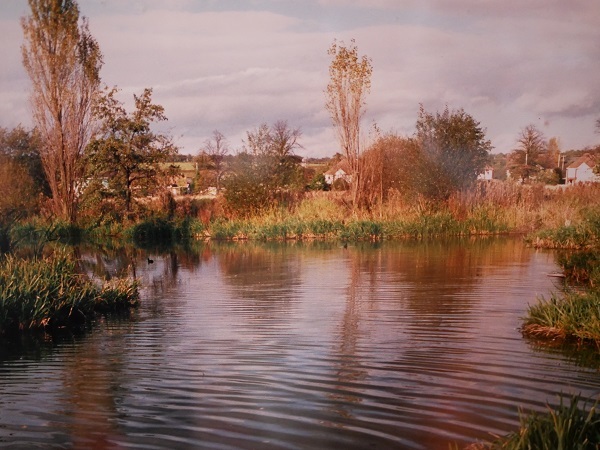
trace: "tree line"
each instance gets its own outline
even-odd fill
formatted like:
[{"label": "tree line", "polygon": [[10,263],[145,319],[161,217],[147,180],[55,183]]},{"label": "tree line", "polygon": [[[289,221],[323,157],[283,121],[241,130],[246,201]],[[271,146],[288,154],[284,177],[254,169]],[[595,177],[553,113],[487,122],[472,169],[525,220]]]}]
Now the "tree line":
[{"label": "tree line", "polygon": [[[104,61],[99,45],[90,33],[87,20],[80,17],[79,5],[73,0],[29,0],[31,14],[21,20],[25,40],[22,46],[23,64],[32,83],[30,95],[34,128],[0,129],[1,187],[0,211],[4,221],[13,221],[33,211],[74,223],[82,211],[117,220],[135,218],[143,208],[136,199],[161,193],[178,169],[166,163],[183,159],[170,136],[154,131],[154,125],[167,119],[164,108],[153,102],[151,87],[134,96],[134,108],[129,112],[118,98],[118,88],[103,86],[99,75]],[[382,132],[374,126],[372,141],[367,145],[360,123],[366,107],[373,69],[370,58],[360,55],[354,39],[349,46],[335,40],[327,52],[331,58],[325,101],[343,156],[350,166],[352,179],[350,187],[353,207],[369,209],[395,192],[410,198],[422,197],[434,201],[445,201],[453,192],[469,189],[486,166],[499,163],[483,126],[462,108],[431,112],[420,106],[413,135],[408,136]],[[275,205],[291,204],[308,189],[327,189],[322,173],[311,174],[301,166],[301,129],[281,119],[272,124],[264,123],[247,132],[241,147],[234,156],[226,137],[217,129],[204,143],[194,160],[206,178],[195,183],[214,186],[223,196],[229,209],[236,214],[253,214]],[[515,177],[524,182],[550,170],[549,178],[560,179],[561,149],[557,138],[547,140],[534,125],[527,125],[519,134],[515,148],[505,160],[504,167]]]}]

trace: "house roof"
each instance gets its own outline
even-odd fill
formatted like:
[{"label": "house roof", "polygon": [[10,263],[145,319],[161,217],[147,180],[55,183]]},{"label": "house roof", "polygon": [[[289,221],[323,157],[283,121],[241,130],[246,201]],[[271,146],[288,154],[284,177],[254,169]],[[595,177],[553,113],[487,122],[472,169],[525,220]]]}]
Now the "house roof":
[{"label": "house roof", "polygon": [[340,169],[344,171],[347,175],[352,173],[352,169],[347,159],[342,159],[336,164],[331,168],[324,173],[328,175],[333,175],[339,171]]},{"label": "house roof", "polygon": [[578,158],[570,164],[567,168],[576,168],[580,167],[584,163],[588,165],[588,167],[593,167],[596,165],[596,161],[593,155],[586,153]]}]

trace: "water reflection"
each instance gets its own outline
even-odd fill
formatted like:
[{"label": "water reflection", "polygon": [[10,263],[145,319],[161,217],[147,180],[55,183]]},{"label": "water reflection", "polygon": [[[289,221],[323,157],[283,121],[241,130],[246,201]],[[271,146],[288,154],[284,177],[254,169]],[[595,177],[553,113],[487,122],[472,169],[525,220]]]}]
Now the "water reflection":
[{"label": "water reflection", "polygon": [[258,244],[202,244],[192,249],[79,249],[85,271],[103,279],[128,274],[139,278],[144,286],[142,307],[132,317],[98,323],[91,334],[32,350],[0,353],[0,443],[87,448],[296,448],[447,448],[449,442],[467,443],[515,428],[517,421],[517,405],[540,409],[559,392],[598,393],[597,357],[574,359],[561,349],[543,350],[521,337],[518,327],[528,302],[552,289],[552,280],[544,275],[556,269],[551,255],[525,248],[517,238],[349,245],[347,249],[332,243]]}]

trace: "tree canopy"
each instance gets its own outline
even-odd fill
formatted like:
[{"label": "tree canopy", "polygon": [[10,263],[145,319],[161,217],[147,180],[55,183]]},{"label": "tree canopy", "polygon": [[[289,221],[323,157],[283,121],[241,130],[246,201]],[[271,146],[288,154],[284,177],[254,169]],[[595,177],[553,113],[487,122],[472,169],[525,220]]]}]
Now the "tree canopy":
[{"label": "tree canopy", "polygon": [[490,141],[486,139],[485,132],[480,123],[462,109],[450,111],[447,106],[443,112],[429,113],[421,105],[416,126],[416,132],[415,136],[420,150],[417,158],[411,161],[415,166],[413,173],[413,182],[418,191],[428,197],[439,199],[445,199],[454,191],[466,188],[473,184],[488,162],[492,146]]},{"label": "tree canopy", "polygon": [[134,190],[139,190],[144,193],[151,193],[160,183],[165,172],[161,164],[168,162],[177,150],[168,135],[153,132],[152,123],[167,120],[163,106],[152,103],[152,89],[146,88],[140,96],[134,94],[135,110],[128,114],[123,105],[115,96],[118,90],[113,88],[102,95],[95,109],[96,116],[102,123],[101,134],[89,144],[87,153],[89,173],[95,183],[93,191],[100,189],[104,196],[122,202],[122,207],[127,214],[132,212]]}]

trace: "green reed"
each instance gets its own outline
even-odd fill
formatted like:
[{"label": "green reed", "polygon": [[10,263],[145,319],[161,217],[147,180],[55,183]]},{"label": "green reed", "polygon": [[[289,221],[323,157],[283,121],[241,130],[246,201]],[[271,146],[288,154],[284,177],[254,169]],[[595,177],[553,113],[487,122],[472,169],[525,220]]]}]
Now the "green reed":
[{"label": "green reed", "polygon": [[553,293],[549,300],[539,299],[537,304],[530,306],[522,328],[524,334],[537,337],[558,338],[572,338],[600,344],[600,292],[596,290],[590,290],[584,293],[572,292],[566,292],[562,298]]},{"label": "green reed", "polygon": [[480,447],[498,450],[573,450],[596,449],[600,448],[600,415],[596,409],[597,403],[588,408],[587,402],[582,400],[580,396],[575,395],[570,398],[569,404],[565,404],[562,395],[558,407],[554,408],[547,405],[547,413],[532,412],[528,414],[520,413],[520,429],[487,445]]},{"label": "green reed", "polygon": [[119,280],[98,286],[76,270],[76,263],[66,255],[60,255],[32,260],[20,259],[9,255],[0,261],[0,333],[8,333],[20,330],[63,327],[68,325],[89,323],[94,317],[96,313],[122,310],[135,306],[138,301],[138,290],[136,282]]}]

